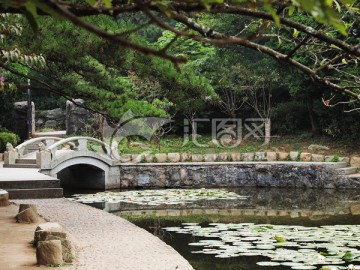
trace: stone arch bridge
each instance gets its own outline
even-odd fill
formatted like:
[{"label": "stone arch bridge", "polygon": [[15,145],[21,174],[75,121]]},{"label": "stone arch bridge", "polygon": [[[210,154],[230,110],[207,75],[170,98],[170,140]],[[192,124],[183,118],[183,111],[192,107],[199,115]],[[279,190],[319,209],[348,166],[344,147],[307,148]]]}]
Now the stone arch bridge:
[{"label": "stone arch bridge", "polygon": [[8,145],[7,153],[5,157],[4,167],[28,167],[39,168],[41,173],[60,179],[62,187],[70,186],[78,188],[101,189],[115,189],[120,187],[120,179],[119,156],[116,144],[112,147],[102,141],[89,137],[72,137],[68,138],[48,137],[41,137],[31,139],[21,144],[14,148]]}]

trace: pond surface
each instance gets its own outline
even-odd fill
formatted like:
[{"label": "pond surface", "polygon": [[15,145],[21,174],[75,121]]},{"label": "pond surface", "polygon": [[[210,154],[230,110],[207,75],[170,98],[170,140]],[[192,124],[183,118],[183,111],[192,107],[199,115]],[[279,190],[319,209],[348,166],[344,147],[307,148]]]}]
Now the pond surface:
[{"label": "pond surface", "polygon": [[[121,211],[114,213],[126,218],[160,238],[175,249],[190,262],[194,269],[201,270],[224,269],[228,270],[251,269],[259,270],[270,269],[278,270],[301,269],[320,269],[326,265],[333,266],[322,269],[348,269],[348,265],[352,264],[360,266],[360,191],[353,190],[347,191],[300,189],[243,189],[230,190],[229,197],[225,199],[224,194],[212,190],[208,194],[220,194],[220,198],[207,200],[203,198],[178,204],[166,203],[171,198],[168,194],[178,194],[176,190],[167,191],[147,191],[143,194],[139,193],[121,194],[121,198],[130,198],[134,203],[127,201],[121,203]],[[168,199],[160,198],[160,203],[154,203],[147,198],[154,195],[164,194]],[[208,193],[208,190],[194,190],[188,194]],[[266,265],[268,261],[281,265],[270,266]],[[146,198],[142,204],[142,197]],[[95,201],[99,202],[99,196]],[[104,197],[104,193],[99,194]]]},{"label": "pond surface", "polygon": [[[360,216],[344,215],[334,216],[316,220],[312,220],[307,217],[300,217],[296,218],[286,217],[246,216],[237,217],[233,216],[229,217],[217,217],[213,215],[208,217],[217,223],[206,222],[194,223],[198,218],[191,216],[177,219],[173,217],[154,218],[132,218],[132,222],[159,237],[168,244],[172,246],[183,256],[187,259],[196,270],[221,269],[233,270],[238,269],[256,269],[260,270],[269,269],[320,269],[322,265],[334,265],[336,261],[329,263],[315,262],[315,268],[292,268],[288,266],[258,266],[257,262],[271,261],[272,258],[280,263],[304,261],[304,257],[294,260],[284,259],[276,260],[275,256],[269,258],[267,253],[282,250],[280,253],[291,258],[292,254],[286,254],[290,251],[301,250],[309,251],[308,255],[320,256],[320,252],[327,252],[326,248],[334,247],[330,242],[333,235],[335,240],[349,242],[349,237],[353,242],[351,247],[340,244],[341,250],[339,250],[340,258],[344,256],[340,251],[344,253],[351,251],[354,256],[360,255],[360,225],[345,226],[349,224],[360,224]],[[220,254],[217,250],[229,250],[230,246],[229,258],[214,257]],[[340,225],[337,231],[331,227],[322,227],[331,224]],[[191,228],[188,232],[178,233],[182,229]],[[322,229],[334,233],[326,236]],[[220,230],[213,230],[209,233],[209,228],[220,227]],[[231,247],[241,248],[233,253]],[[302,237],[296,241],[296,236],[299,232]],[[358,257],[352,264],[359,265]],[[257,251],[264,252],[265,256],[258,255]],[[200,216],[198,220],[206,219],[206,216]],[[198,233],[200,228],[208,232]],[[311,226],[304,229],[298,225]],[[264,245],[275,245],[276,247],[268,247]],[[200,252],[205,249],[209,254]],[[293,239],[288,239],[289,235],[293,235]],[[349,265],[349,263],[343,263],[343,267]],[[206,248],[201,242],[208,244]],[[312,239],[318,235],[318,240]],[[281,245],[285,243],[294,245]],[[281,225],[279,230],[276,225]],[[300,247],[295,245],[300,242]],[[230,225],[231,229],[225,227]],[[193,221],[187,224],[186,221]],[[196,243],[190,246],[189,243]],[[358,249],[358,253],[353,250]],[[231,256],[235,253],[236,257]],[[195,233],[190,231],[194,229]]]}]

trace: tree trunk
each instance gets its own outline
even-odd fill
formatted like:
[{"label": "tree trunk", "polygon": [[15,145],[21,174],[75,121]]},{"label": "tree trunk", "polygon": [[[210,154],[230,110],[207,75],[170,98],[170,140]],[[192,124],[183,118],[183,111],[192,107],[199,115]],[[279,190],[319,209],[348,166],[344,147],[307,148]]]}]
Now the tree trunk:
[{"label": "tree trunk", "polygon": [[269,118],[266,118],[264,123],[265,127],[265,138],[263,146],[264,145],[268,145],[270,144],[271,134],[271,122]]},{"label": "tree trunk", "polygon": [[233,126],[233,130],[235,135],[233,136],[232,137],[233,140],[238,140],[239,136],[237,135],[239,135],[237,131],[238,131],[238,129],[236,115],[235,113],[232,113],[231,117],[232,117]]},{"label": "tree trunk", "polygon": [[320,130],[318,122],[316,118],[316,116],[314,112],[313,111],[313,98],[312,98],[309,96],[307,96],[307,107],[310,120],[311,124],[312,132],[312,136],[319,136],[320,134]]},{"label": "tree trunk", "polygon": [[194,143],[197,139],[197,129],[196,124],[193,117],[192,117],[188,120],[190,120],[191,128],[191,132],[192,140]]}]

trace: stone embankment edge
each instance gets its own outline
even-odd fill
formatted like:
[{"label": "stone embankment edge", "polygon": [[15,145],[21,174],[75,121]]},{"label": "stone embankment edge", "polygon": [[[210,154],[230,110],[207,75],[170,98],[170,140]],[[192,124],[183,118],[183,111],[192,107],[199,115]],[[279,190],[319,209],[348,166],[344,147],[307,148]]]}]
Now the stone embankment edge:
[{"label": "stone embankment edge", "polygon": [[136,154],[122,154],[120,162],[125,163],[164,163],[168,162],[172,163],[183,162],[215,162],[242,161],[246,162],[257,161],[268,161],[272,162],[279,161],[314,162],[345,162],[349,165],[355,167],[360,168],[360,157],[354,156],[350,157],[346,157],[331,155],[329,156],[304,152],[297,152],[294,151],[290,152],[256,152],[244,153],[236,152],[230,153],[208,154],[175,153],[162,153],[152,154],[148,153]]}]

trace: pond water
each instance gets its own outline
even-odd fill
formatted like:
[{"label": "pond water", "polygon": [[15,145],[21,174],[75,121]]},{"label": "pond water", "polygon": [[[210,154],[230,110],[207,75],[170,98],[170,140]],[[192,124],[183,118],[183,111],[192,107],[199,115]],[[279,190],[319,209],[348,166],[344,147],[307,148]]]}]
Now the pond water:
[{"label": "pond water", "polygon": [[[211,190],[212,198],[178,204],[167,204],[173,193],[183,196],[177,191],[147,191],[146,195],[132,191],[129,196],[112,194],[111,201],[123,199],[121,205],[122,209],[114,214],[122,216],[160,238],[184,256],[196,270],[224,269],[228,270],[251,269],[259,270],[270,269],[279,270],[302,269],[348,269],[350,264],[356,265],[360,268],[360,191],[353,190],[347,191],[324,190],[270,189],[232,189],[228,199],[222,192],[217,199],[213,198],[219,192]],[[157,203],[148,199],[152,192],[156,194],[165,194],[166,198]],[[194,190],[196,194],[206,194],[208,190]],[[265,262],[273,262],[277,266],[267,266]],[[144,197],[147,203],[136,201]],[[101,192],[100,198],[107,197]],[[95,200],[99,203],[99,195]],[[89,203],[89,197],[84,201]],[[331,266],[324,268],[327,264]]]}]

